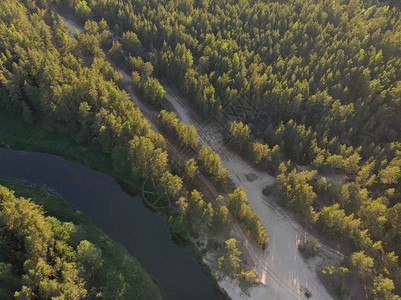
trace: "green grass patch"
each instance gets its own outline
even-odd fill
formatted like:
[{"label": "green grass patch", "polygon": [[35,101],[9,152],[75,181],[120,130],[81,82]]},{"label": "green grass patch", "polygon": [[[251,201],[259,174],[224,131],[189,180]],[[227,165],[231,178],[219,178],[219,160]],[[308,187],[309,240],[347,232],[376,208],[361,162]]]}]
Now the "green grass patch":
[{"label": "green grass patch", "polygon": [[44,152],[58,155],[70,160],[78,161],[86,165],[102,170],[108,171],[112,170],[110,155],[103,153],[100,148],[93,144],[89,144],[84,146],[78,143],[76,139],[65,133],[61,133],[53,128],[40,124],[28,124],[16,116],[11,116],[0,112],[0,146],[7,147],[14,149],[20,149],[29,151]]},{"label": "green grass patch", "polygon": [[139,177],[129,176],[116,172],[113,168],[111,155],[103,152],[99,145],[95,142],[83,144],[71,135],[57,131],[54,127],[50,127],[39,123],[29,124],[17,117],[0,112],[0,147],[12,148],[13,149],[48,153],[56,155],[72,161],[76,161],[93,169],[101,171],[112,176],[136,189],[140,189],[143,185],[143,179]]}]

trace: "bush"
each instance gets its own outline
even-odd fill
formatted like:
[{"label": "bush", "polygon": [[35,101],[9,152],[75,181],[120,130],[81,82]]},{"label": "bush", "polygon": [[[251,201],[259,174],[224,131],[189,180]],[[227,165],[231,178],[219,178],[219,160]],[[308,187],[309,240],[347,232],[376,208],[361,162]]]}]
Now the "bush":
[{"label": "bush", "polygon": [[333,265],[327,265],[322,268],[318,273],[318,274],[322,281],[328,288],[333,290],[338,297],[341,297],[345,292],[345,280],[349,277],[351,273],[349,269],[340,265],[337,264]]},{"label": "bush", "polygon": [[187,223],[183,216],[179,215],[181,216],[170,216],[167,222],[171,229],[173,233],[179,234],[180,235],[184,234],[187,228]]},{"label": "bush", "polygon": [[256,284],[258,277],[255,271],[256,270],[248,270],[242,269],[240,274],[239,277],[240,284],[241,288],[244,292],[247,292],[249,288],[250,288]]},{"label": "bush", "polygon": [[199,234],[196,232],[192,231],[189,233],[190,237],[192,237],[194,239],[198,239],[199,238]]},{"label": "bush", "polygon": [[310,238],[312,239],[309,239],[302,244],[299,245],[298,248],[301,254],[306,258],[312,257],[317,255],[321,246],[318,242],[318,240],[314,238]]},{"label": "bush", "polygon": [[221,247],[220,246],[220,245],[216,240],[212,239],[209,239],[207,243],[206,249],[209,251],[212,250],[216,250]]}]

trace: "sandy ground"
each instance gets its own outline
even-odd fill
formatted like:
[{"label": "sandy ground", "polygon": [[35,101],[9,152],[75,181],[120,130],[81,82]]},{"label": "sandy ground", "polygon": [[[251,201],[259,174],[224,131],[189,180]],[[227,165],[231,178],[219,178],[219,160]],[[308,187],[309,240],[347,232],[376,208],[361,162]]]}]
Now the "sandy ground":
[{"label": "sandy ground", "polygon": [[[260,277],[260,281],[265,285],[250,289],[250,299],[306,299],[301,289],[306,288],[312,293],[311,299],[332,299],[318,279],[315,270],[316,266],[324,260],[337,260],[342,257],[330,248],[322,245],[319,257],[305,261],[297,249],[298,244],[309,235],[304,229],[291,219],[290,215],[268,198],[262,194],[263,188],[273,183],[275,178],[266,173],[255,169],[241,157],[228,148],[223,137],[223,130],[217,122],[208,122],[206,126],[199,121],[195,113],[191,111],[190,106],[178,94],[174,89],[164,85],[166,92],[166,97],[176,111],[178,116],[188,125],[193,125],[197,128],[202,143],[207,145],[220,155],[224,166],[229,170],[236,186],[242,186],[246,189],[250,205],[258,214],[270,237],[267,249],[263,252],[253,245],[247,243],[247,239],[239,228],[234,228],[234,237],[243,244],[256,262],[255,268]],[[221,286],[226,289],[230,296],[234,299],[240,299],[249,298],[236,287],[226,281],[220,281]]]},{"label": "sandy ground", "polygon": [[[237,240],[240,247],[245,248],[255,262],[253,266],[259,275],[260,285],[251,289],[249,295],[244,294],[237,285],[226,279],[219,279],[219,285],[234,299],[284,299],[307,299],[303,292],[304,288],[308,289],[312,295],[311,299],[332,299],[318,279],[315,269],[317,265],[325,261],[337,261],[341,259],[341,255],[323,244],[319,256],[305,261],[297,249],[298,244],[306,237],[311,237],[308,233],[292,219],[290,215],[262,193],[263,188],[273,183],[275,178],[254,168],[241,157],[228,148],[224,140],[222,127],[216,122],[203,123],[191,109],[188,103],[172,88],[164,84],[163,87],[166,92],[166,98],[174,108],[178,117],[188,125],[194,125],[199,133],[201,144],[207,145],[220,155],[224,166],[229,170],[236,186],[242,186],[246,189],[250,205],[258,214],[270,237],[267,249],[263,251],[248,241],[247,237],[238,225],[234,225],[232,234]],[[145,105],[133,92],[128,85],[127,91],[136,105],[141,109],[153,129],[158,131],[153,121],[156,113]],[[213,268],[217,259],[208,254],[203,261]],[[72,29],[83,30],[75,21],[64,19],[67,25]],[[130,76],[118,67],[113,65],[123,75],[125,83],[130,82]]]}]

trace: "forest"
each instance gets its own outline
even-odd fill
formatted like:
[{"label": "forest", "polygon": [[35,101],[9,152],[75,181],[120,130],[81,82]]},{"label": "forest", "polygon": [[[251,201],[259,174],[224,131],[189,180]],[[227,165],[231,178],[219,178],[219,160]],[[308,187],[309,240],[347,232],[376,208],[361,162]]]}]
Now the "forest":
[{"label": "forest", "polygon": [[[240,221],[251,234],[256,244],[263,247],[268,240],[268,235],[257,215],[248,204],[245,192],[229,188],[229,173],[221,164],[219,156],[209,148],[198,148],[198,135],[195,129],[180,122],[170,113],[162,111],[159,118],[164,131],[177,138],[181,145],[195,149],[199,154],[196,158],[187,160],[180,158],[178,166],[170,157],[169,149],[163,136],[152,129],[139,108],[134,105],[125,89],[121,74],[111,65],[129,59],[128,67],[132,74],[131,79],[136,92],[152,105],[159,105],[165,96],[158,80],[152,76],[153,65],[137,57],[127,56],[122,46],[113,40],[106,21],[84,21],[85,32],[76,32],[72,38],[69,29],[45,1],[29,2],[21,1],[17,3],[8,0],[2,2],[0,30],[0,88],[1,98],[0,107],[3,113],[18,116],[28,124],[42,124],[64,134],[69,134],[84,146],[98,149],[112,161],[113,173],[132,181],[153,182],[153,187],[159,195],[153,207],[160,209],[174,232],[186,236],[189,231],[202,231],[211,235],[221,233],[234,220]],[[214,198],[206,197],[194,188],[193,180],[198,171],[198,166],[225,195]],[[248,270],[242,266],[235,266],[235,277],[249,285],[253,284],[256,276],[253,270]],[[136,36],[126,33],[126,43]],[[26,295],[36,293],[32,290],[26,290]]]},{"label": "forest", "polygon": [[154,299],[162,299],[159,289],[137,261],[127,254],[126,250],[110,240],[87,218],[67,204],[62,198],[48,193],[38,188],[13,181],[0,180],[0,233],[2,237],[0,241],[0,299],[78,299],[100,297],[111,299],[143,298]]},{"label": "forest", "polygon": [[[228,128],[234,147],[258,166],[278,176],[273,190],[283,204],[295,210],[301,220],[326,236],[343,240],[352,250],[341,265],[327,267],[322,276],[337,283],[337,293],[343,293],[345,276],[357,276],[368,297],[389,298],[401,293],[400,247],[400,179],[401,174],[399,106],[400,90],[401,19],[398,2],[392,1],[323,1],[185,1],[56,1],[57,5],[70,7],[80,18],[92,18],[98,21],[106,20],[116,35],[121,36],[121,48],[128,49],[128,55],[140,56],[141,60],[152,63],[154,74],[174,83],[204,115],[213,114],[222,117],[228,108],[235,109],[243,103],[252,103],[258,112],[254,117],[239,113],[233,115]],[[357,253],[359,258],[370,262],[363,273],[358,268],[359,261],[353,259]],[[299,165],[310,165],[309,171],[300,169]],[[330,176],[343,179],[331,181]],[[255,137],[265,143],[254,142]]]},{"label": "forest", "polygon": [[[182,146],[191,148],[197,157],[180,164],[180,171],[174,168],[165,138],[153,130],[124,90],[121,75],[113,69],[106,57],[124,65],[136,90],[151,106],[164,107],[165,93],[159,79],[175,85],[205,119],[211,115],[226,122],[231,146],[258,168],[278,177],[269,191],[281,204],[294,212],[302,223],[331,241],[339,241],[347,252],[341,263],[323,267],[320,272],[322,280],[331,284],[338,295],[346,293],[346,281],[355,277],[367,299],[398,299],[401,294],[401,226],[401,129],[399,120],[401,91],[401,23],[399,2],[383,0],[292,0],[288,1],[206,0],[149,1],[98,0],[47,0],[13,2],[2,0],[4,8],[0,14],[0,77],[1,109],[23,117],[26,122],[47,122],[75,136],[83,143],[95,143],[111,156],[116,170],[128,176],[152,177],[174,200],[170,221],[180,232],[182,226],[196,228],[204,224],[212,230],[226,226],[229,214],[245,225],[260,246],[268,240],[267,234],[240,187],[231,191],[223,198],[205,200],[199,191],[190,188],[196,172],[204,172],[216,186],[225,187],[230,183],[230,175],[212,149],[200,145],[196,130],[177,119],[173,113],[162,110],[158,118],[164,132]],[[49,3],[61,9],[68,9],[86,28],[70,39],[69,31],[49,8]],[[226,248],[235,253],[235,243],[227,241]],[[244,105],[252,108],[251,114],[241,109]],[[220,265],[227,271],[222,258]]]}]

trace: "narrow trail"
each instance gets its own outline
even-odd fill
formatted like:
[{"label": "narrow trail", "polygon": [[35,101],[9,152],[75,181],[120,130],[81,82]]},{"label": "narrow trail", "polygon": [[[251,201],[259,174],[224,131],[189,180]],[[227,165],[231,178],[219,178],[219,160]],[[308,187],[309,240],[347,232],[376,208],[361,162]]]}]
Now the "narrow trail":
[{"label": "narrow trail", "polygon": [[[152,129],[156,132],[161,133],[158,127],[155,123],[158,117],[157,112],[150,108],[137,97],[134,92],[132,88],[131,79],[129,75],[124,71],[112,62],[110,62],[113,67],[123,76],[123,84],[124,88],[128,93],[135,105],[138,106],[144,115],[144,117],[150,125]],[[216,188],[212,184],[203,174],[199,174],[199,178],[202,183],[207,187],[210,193],[216,197],[218,194]],[[167,139],[165,139],[167,145],[170,150],[177,154],[183,159],[187,159],[189,157],[185,157],[185,154],[181,153],[177,147]]]},{"label": "narrow trail", "polygon": [[[291,215],[262,193],[263,188],[273,183],[275,178],[266,173],[256,169],[227,146],[223,134],[223,130],[217,122],[202,122],[198,116],[191,108],[190,104],[173,88],[163,83],[163,87],[166,92],[165,97],[177,113],[178,117],[188,125],[193,125],[199,133],[200,143],[209,146],[220,155],[224,167],[228,169],[236,186],[243,186],[247,192],[250,205],[260,217],[261,222],[265,226],[270,238],[267,249],[263,251],[250,242],[238,224],[234,225],[233,232],[234,237],[250,254],[255,262],[255,267],[263,285],[250,289],[250,296],[244,295],[238,286],[233,284],[226,280],[220,280],[219,285],[226,290],[231,298],[236,299],[286,300],[291,299],[307,299],[302,290],[306,287],[312,295],[309,299],[332,299],[320,281],[315,271],[316,266],[324,261],[339,261],[342,255],[331,248],[322,244],[319,257],[305,261],[297,249],[299,243],[306,237],[310,236],[303,228],[292,219]],[[141,110],[154,131],[160,132],[155,123],[157,119],[157,112],[150,108],[137,97],[133,91],[130,76],[120,68],[111,62],[113,67],[122,74],[124,87],[129,94],[132,100]],[[82,27],[72,20],[62,17],[71,30],[83,31]],[[213,194],[217,194],[213,185],[201,174],[200,179]],[[178,151],[176,147],[166,140],[171,151]]]},{"label": "narrow trail", "polygon": [[[113,68],[117,70],[122,76],[122,82],[124,89],[128,94],[137,107],[141,110],[145,119],[149,124],[152,130],[156,132],[161,133],[155,122],[158,116],[157,112],[150,108],[145,103],[140,100],[134,92],[132,86],[131,81],[131,77],[122,69],[113,62],[109,60],[109,62]],[[64,22],[70,29],[72,38],[76,29],[80,34],[84,32],[83,28],[73,20],[68,19],[64,17],[59,14],[53,9],[54,12],[60,16],[61,16]],[[199,178],[203,185],[208,189],[210,193],[216,197],[219,195],[216,189],[210,181],[203,174],[199,174]],[[178,148],[167,139],[165,139],[168,148],[172,151],[179,154],[182,159],[187,159],[184,154],[180,153]]]}]

